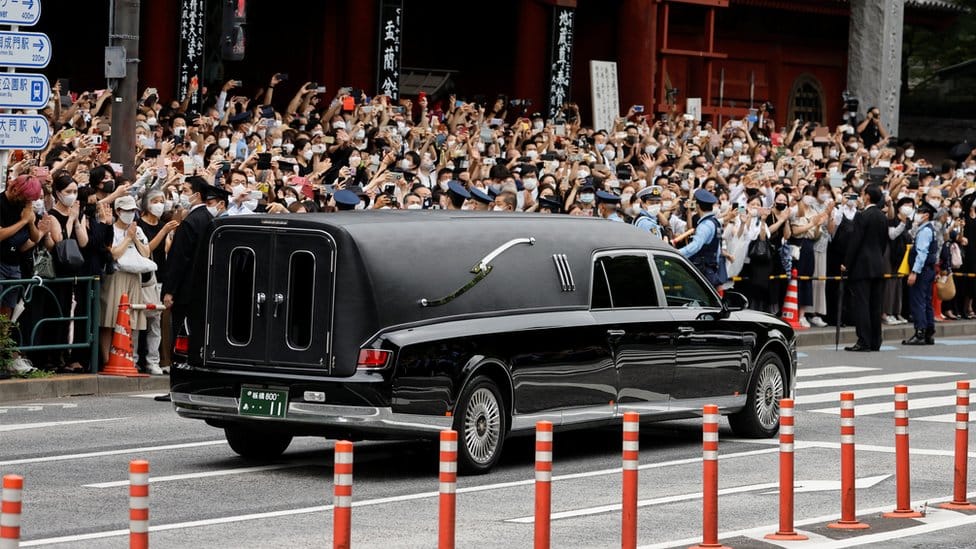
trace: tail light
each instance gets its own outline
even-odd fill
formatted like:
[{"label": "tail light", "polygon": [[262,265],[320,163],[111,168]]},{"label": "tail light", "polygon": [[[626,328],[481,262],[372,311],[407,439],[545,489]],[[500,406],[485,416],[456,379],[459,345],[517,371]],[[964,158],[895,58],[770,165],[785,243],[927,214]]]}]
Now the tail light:
[{"label": "tail light", "polygon": [[392,355],[392,351],[371,349],[362,349],[359,354],[357,367],[363,369],[380,369],[388,365],[389,360]]},{"label": "tail light", "polygon": [[184,335],[175,337],[174,349],[176,353],[184,355],[188,354],[189,348],[188,336]]}]

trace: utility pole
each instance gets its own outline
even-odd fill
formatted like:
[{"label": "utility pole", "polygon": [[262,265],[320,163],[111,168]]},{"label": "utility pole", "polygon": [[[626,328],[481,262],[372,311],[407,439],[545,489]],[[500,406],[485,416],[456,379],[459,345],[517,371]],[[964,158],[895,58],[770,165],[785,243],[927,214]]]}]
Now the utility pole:
[{"label": "utility pole", "polygon": [[111,4],[111,18],[109,44],[116,46],[123,46],[125,53],[124,58],[125,76],[117,80],[113,89],[112,112],[111,158],[113,162],[121,164],[127,178],[135,178],[135,124],[139,98],[138,91],[139,33],[141,0],[113,0]]}]

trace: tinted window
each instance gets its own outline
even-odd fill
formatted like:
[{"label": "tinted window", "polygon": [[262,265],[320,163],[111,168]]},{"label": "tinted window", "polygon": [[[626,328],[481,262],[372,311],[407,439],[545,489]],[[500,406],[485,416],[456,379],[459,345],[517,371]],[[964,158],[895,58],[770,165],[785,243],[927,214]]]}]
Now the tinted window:
[{"label": "tinted window", "polygon": [[301,350],[309,348],[311,341],[315,284],[315,258],[310,252],[296,252],[290,257],[286,333],[287,343],[292,349]]},{"label": "tinted window", "polygon": [[654,261],[661,278],[668,306],[675,307],[716,307],[720,306],[712,292],[696,277],[689,267],[677,260],[664,257],[655,257]]},{"label": "tinted window", "polygon": [[[594,294],[593,303],[594,308],[605,308],[610,306],[617,308],[649,307],[657,305],[656,293],[650,267],[646,255],[619,255],[617,256],[604,256],[597,259],[595,270]],[[597,290],[596,280],[599,275],[605,273],[605,284],[609,283],[609,303],[604,303],[600,301],[603,297]],[[606,286],[601,290],[606,292]]]},{"label": "tinted window", "polygon": [[253,250],[242,248],[236,248],[231,253],[229,262],[227,328],[227,338],[229,342],[238,345],[246,345],[250,342],[252,333],[253,306],[254,296],[255,258]]},{"label": "tinted window", "polygon": [[598,260],[594,265],[593,274],[592,309],[603,309],[612,307],[612,303],[606,275],[602,262]]}]

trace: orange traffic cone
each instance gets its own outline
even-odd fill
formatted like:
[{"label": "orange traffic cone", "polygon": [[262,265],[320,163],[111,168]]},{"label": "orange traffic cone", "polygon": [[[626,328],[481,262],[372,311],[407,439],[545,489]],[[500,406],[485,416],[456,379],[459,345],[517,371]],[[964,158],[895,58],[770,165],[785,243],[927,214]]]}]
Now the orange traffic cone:
[{"label": "orange traffic cone", "polygon": [[116,323],[112,340],[108,363],[101,369],[100,374],[133,377],[148,377],[148,374],[140,374],[134,365],[133,354],[133,346],[131,338],[131,326],[129,312],[130,305],[127,294],[122,294],[120,300]]},{"label": "orange traffic cone", "polygon": [[798,296],[798,286],[797,277],[798,273],[796,269],[792,269],[791,276],[786,295],[782,309],[782,319],[787,322],[796,330],[801,330],[806,329],[799,323]]}]

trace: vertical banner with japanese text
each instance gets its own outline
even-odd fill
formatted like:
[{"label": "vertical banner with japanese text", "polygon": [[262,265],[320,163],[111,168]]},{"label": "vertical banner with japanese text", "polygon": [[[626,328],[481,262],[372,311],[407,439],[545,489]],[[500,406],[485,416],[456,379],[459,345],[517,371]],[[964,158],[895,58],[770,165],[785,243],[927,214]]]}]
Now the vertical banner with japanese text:
[{"label": "vertical banner with japanese text", "polygon": [[399,93],[401,69],[402,20],[403,4],[402,0],[382,0],[380,10],[377,84],[377,93],[388,95],[394,101],[399,99]]},{"label": "vertical banner with japanese text", "polygon": [[[180,33],[179,46],[178,87],[176,94],[181,100],[185,98],[190,81],[195,77],[199,79],[203,75],[204,65],[204,50],[206,34],[205,23],[205,10],[206,0],[180,0]],[[199,87],[190,99],[190,105],[198,105],[200,100]]]},{"label": "vertical banner with japanese text", "polygon": [[574,39],[575,9],[567,7],[555,6],[553,10],[553,22],[550,55],[550,76],[548,118],[555,118],[561,107],[571,99],[572,65]]},{"label": "vertical banner with japanese text", "polygon": [[590,60],[590,72],[593,114],[593,127],[598,130],[602,129],[612,132],[617,118],[620,114],[617,72],[617,62],[598,61]]}]

